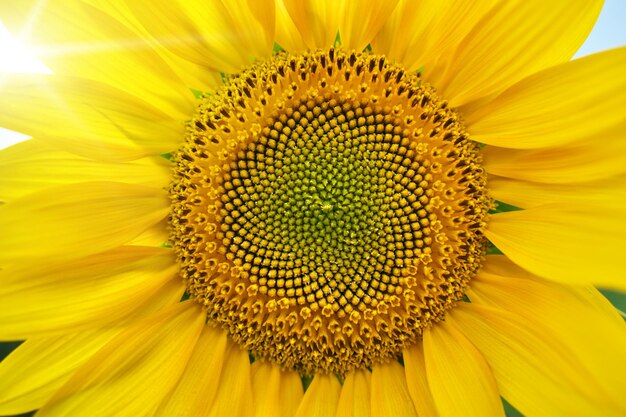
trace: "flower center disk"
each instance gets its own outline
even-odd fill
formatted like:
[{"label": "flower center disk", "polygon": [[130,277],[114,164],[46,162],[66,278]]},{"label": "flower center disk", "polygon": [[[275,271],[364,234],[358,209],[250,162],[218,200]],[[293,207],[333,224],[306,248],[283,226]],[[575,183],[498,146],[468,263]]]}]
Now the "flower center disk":
[{"label": "flower center disk", "polygon": [[257,357],[303,373],[332,372],[340,374],[394,357],[405,347],[420,340],[423,330],[444,317],[446,310],[463,297],[466,286],[480,266],[486,240],[483,231],[490,203],[477,145],[469,139],[457,117],[426,83],[381,56],[332,49],[296,55],[281,54],[258,64],[229,79],[223,88],[203,100],[188,127],[186,142],[177,152],[171,193],[170,235],[189,295],[203,305],[211,322],[222,326],[234,340]]}]

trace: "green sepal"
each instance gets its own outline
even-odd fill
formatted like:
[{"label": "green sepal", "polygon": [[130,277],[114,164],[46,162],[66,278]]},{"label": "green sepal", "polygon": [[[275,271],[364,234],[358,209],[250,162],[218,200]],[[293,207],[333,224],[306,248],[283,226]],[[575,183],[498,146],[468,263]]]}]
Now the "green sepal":
[{"label": "green sepal", "polygon": [[286,51],[282,46],[275,41],[273,45],[273,49],[272,54],[275,55]]},{"label": "green sepal", "polygon": [[496,208],[489,211],[490,214],[502,213],[503,212],[518,211],[523,210],[523,209],[513,205],[499,201],[495,201],[496,205]]},{"label": "green sepal", "polygon": [[335,38],[334,43],[334,47],[337,48],[341,47],[342,45],[341,37],[339,31],[338,31]]}]

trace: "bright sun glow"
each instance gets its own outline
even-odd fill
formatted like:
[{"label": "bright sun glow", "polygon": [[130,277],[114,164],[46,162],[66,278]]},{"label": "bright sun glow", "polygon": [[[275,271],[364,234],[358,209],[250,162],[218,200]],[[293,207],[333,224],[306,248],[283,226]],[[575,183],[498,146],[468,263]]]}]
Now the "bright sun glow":
[{"label": "bright sun glow", "polygon": [[[6,73],[53,73],[42,62],[38,60],[25,44],[14,37],[10,34],[0,21],[0,85]],[[6,129],[0,128],[0,149],[7,147],[24,140],[29,137]]]},{"label": "bright sun glow", "polygon": [[0,72],[27,73],[53,73],[42,62],[38,60],[25,44],[15,37],[11,35],[0,21]]}]

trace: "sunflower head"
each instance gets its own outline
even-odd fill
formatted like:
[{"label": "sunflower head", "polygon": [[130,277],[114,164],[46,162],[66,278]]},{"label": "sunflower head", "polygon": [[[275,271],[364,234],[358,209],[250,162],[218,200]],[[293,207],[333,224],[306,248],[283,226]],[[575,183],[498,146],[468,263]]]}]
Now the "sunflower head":
[{"label": "sunflower head", "polygon": [[340,374],[397,356],[404,347],[419,340],[424,328],[443,318],[446,310],[463,296],[466,286],[479,267],[485,243],[483,229],[490,204],[478,146],[469,139],[458,117],[417,74],[408,72],[379,55],[332,49],[300,54],[281,53],[240,73],[214,94],[205,98],[188,126],[186,143],[177,151],[175,172],[170,194],[173,203],[170,216],[171,236],[190,295],[205,307],[208,317],[227,329],[231,337],[256,356],[305,373],[333,371]]},{"label": "sunflower head", "polygon": [[526,416],[625,416],[626,325],[592,284],[624,290],[624,269],[620,263],[626,234],[625,47],[570,61],[597,18],[603,0],[350,0],[171,0],[148,6],[140,0],[0,0],[0,20],[17,33],[28,32],[54,75],[20,75],[0,83],[0,125],[34,137],[0,153],[0,341],[26,340],[0,363],[0,416],[36,411],[38,416],[207,416],[338,417],[353,416],[504,417],[506,401]]}]

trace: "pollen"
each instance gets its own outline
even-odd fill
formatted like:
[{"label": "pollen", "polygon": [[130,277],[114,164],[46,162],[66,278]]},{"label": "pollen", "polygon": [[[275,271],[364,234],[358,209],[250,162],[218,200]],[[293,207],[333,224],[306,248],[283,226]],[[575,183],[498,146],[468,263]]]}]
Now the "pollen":
[{"label": "pollen", "polygon": [[404,348],[420,341],[423,330],[443,319],[447,310],[463,298],[466,287],[480,267],[486,243],[483,233],[490,203],[478,145],[470,139],[456,113],[415,73],[410,73],[379,55],[331,49],[295,55],[281,53],[232,77],[215,94],[205,96],[188,126],[185,144],[175,153],[175,166],[171,188],[170,237],[189,296],[204,306],[209,323],[224,328],[232,339],[256,357],[305,374],[328,372],[340,374],[397,357]]}]

